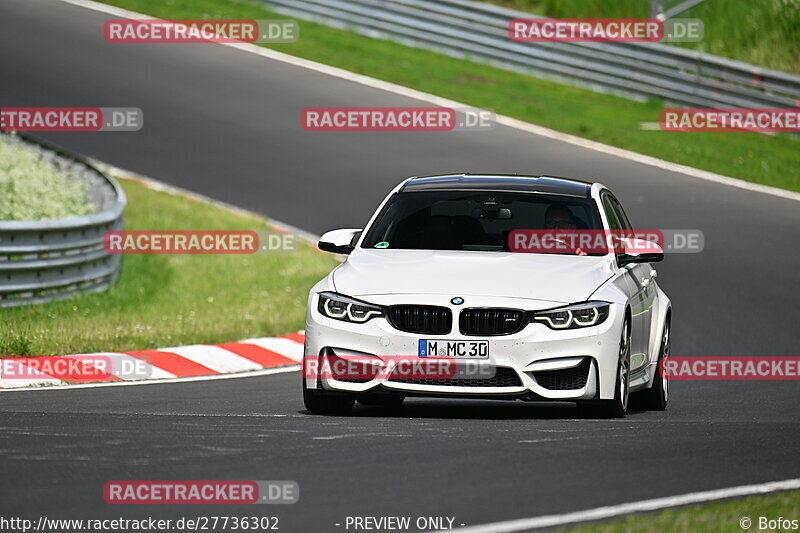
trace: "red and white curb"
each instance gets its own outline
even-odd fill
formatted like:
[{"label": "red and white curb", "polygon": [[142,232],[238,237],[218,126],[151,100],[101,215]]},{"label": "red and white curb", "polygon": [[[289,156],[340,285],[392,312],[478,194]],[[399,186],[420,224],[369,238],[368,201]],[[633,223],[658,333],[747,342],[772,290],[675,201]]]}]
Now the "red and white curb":
[{"label": "red and white curb", "polygon": [[[24,387],[57,386],[88,383],[131,382],[248,373],[267,369],[297,365],[301,361],[303,353],[304,333],[300,332],[279,337],[254,338],[232,343],[212,345],[195,345],[130,352],[108,352],[48,357],[48,366],[35,363],[39,358],[1,358],[0,389],[16,389]],[[113,359],[113,365],[101,369],[92,365],[93,361]],[[43,368],[58,368],[60,372],[44,373],[39,369]],[[137,368],[134,375],[123,368]],[[25,376],[25,379],[7,379],[11,376]]]}]

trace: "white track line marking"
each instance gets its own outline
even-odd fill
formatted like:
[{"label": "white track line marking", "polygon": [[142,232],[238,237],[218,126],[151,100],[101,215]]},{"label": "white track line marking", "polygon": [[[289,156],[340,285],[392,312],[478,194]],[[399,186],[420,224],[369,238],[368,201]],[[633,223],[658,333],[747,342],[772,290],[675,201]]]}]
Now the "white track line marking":
[{"label": "white track line marking", "polygon": [[173,347],[160,349],[159,351],[173,353],[193,362],[197,363],[217,372],[226,373],[242,372],[262,369],[262,366],[250,360],[217,346],[209,345],[190,345],[188,346]]},{"label": "white track line marking", "polygon": [[265,219],[268,225],[280,231],[293,234],[315,247],[320,237],[319,236],[289,224],[268,217],[261,213],[244,209],[201,194],[160,181],[153,178],[94,159],[89,159],[95,166],[106,173],[137,181],[145,186],[154,190],[170,194],[184,196],[194,200],[205,202],[237,214]]},{"label": "white track line marking", "polygon": [[265,369],[255,371],[229,374],[222,374],[171,379],[131,381],[108,382],[66,385],[57,385],[45,387],[9,388],[0,389],[0,393],[25,392],[35,391],[39,392],[53,390],[78,389],[146,385],[175,384],[202,381],[209,381],[227,379],[234,379],[255,377],[299,371],[301,367],[298,365],[287,366]]},{"label": "white track line marking", "polygon": [[800,488],[800,479],[791,479],[787,480],[705,491],[622,504],[557,515],[548,515],[523,519],[504,521],[456,529],[459,533],[510,533],[524,530],[546,528],[582,522],[601,520],[638,512],[646,512],[725,499],[763,494]]},{"label": "white track line marking", "polygon": [[[675,163],[571,135],[502,115],[496,115],[496,122],[503,125],[523,131],[650,166],[696,178],[750,191],[758,192],[796,201],[800,201],[800,193],[754,183]],[[293,56],[247,43],[217,43],[223,45],[271,59],[346,80],[352,82],[444,107],[470,107],[472,106],[366,76],[357,74],[338,68]],[[153,19],[151,16],[87,0],[57,0],[65,3],[90,9],[120,18],[137,19]]]}]

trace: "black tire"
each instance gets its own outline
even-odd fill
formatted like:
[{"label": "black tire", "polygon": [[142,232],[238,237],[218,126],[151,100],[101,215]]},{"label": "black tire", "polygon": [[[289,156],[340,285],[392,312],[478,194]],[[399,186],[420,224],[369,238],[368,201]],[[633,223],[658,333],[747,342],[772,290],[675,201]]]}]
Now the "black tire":
[{"label": "black tire", "polygon": [[608,418],[620,418],[624,417],[628,409],[630,396],[629,392],[630,362],[630,342],[631,340],[630,321],[626,319],[623,326],[623,331],[620,340],[620,344],[615,392],[614,400],[603,400],[591,405],[592,410],[597,417]]},{"label": "black tire", "polygon": [[367,394],[359,396],[357,398],[358,403],[366,406],[389,407],[400,407],[405,399],[405,395],[393,393],[383,394]]},{"label": "black tire", "polygon": [[638,392],[635,396],[636,406],[644,410],[662,411],[666,409],[668,403],[669,389],[669,381],[668,377],[664,372],[664,362],[669,355],[670,348],[671,326],[669,317],[665,323],[657,366],[656,373],[651,388]]},{"label": "black tire", "polygon": [[307,388],[304,377],[302,378],[303,400],[306,408],[311,414],[332,415],[341,415],[348,414],[354,406],[355,400],[355,395],[336,393]]}]

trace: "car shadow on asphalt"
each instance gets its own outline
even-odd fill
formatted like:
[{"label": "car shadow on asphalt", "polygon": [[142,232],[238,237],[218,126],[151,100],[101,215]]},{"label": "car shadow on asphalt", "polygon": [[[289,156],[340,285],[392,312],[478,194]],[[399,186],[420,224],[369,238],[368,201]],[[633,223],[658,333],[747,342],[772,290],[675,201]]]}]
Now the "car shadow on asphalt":
[{"label": "car shadow on asphalt", "polygon": [[[575,404],[570,402],[531,402],[492,400],[479,401],[473,400],[423,399],[425,400],[407,400],[401,407],[389,407],[367,406],[357,404],[349,414],[340,416],[354,418],[384,418],[449,419],[507,420],[526,419],[558,420],[597,419],[614,420],[593,412],[577,408]],[[645,411],[629,410],[627,417],[635,416]],[[310,414],[303,409],[302,414]]]}]

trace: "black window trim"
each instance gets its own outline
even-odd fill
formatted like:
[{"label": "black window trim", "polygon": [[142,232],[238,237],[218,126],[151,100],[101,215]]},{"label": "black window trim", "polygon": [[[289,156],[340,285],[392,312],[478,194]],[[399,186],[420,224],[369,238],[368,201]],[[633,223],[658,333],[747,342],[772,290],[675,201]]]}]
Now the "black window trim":
[{"label": "black window trim", "polygon": [[[610,217],[607,211],[606,200],[609,200],[611,203],[610,207],[615,220],[617,220],[619,227],[625,231],[632,231],[633,229],[632,225],[620,202],[608,189],[604,189],[600,195],[601,203],[603,209],[609,222],[609,230],[611,228]],[[615,203],[623,217],[628,228],[624,229],[620,223],[613,203]],[[629,265],[620,265],[620,258],[623,254],[620,252],[614,252],[616,263],[618,268],[624,268]]]}]

